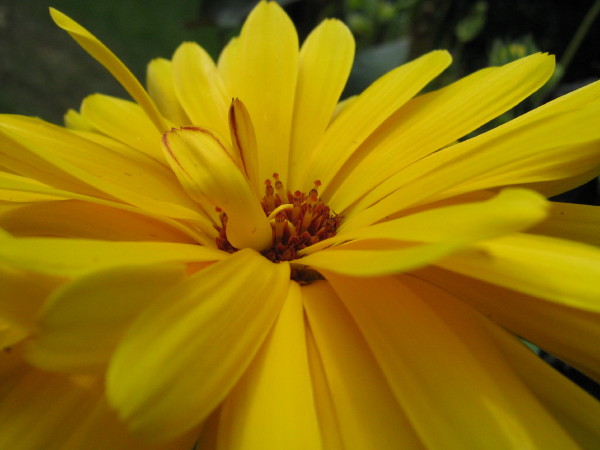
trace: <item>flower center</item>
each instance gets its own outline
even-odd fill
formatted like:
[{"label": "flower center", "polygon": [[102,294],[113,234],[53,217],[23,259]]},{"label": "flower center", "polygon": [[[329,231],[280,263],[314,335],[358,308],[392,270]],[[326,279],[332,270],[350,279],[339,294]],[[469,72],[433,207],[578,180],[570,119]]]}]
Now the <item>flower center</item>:
[{"label": "flower center", "polygon": [[[298,251],[335,235],[343,216],[334,213],[319,197],[318,190],[321,181],[316,181],[313,188],[307,193],[296,191],[292,193],[285,188],[277,173],[275,173],[272,180],[265,180],[265,194],[261,201],[262,208],[269,220],[272,228],[272,246],[262,252],[264,256],[274,262],[298,260]],[[226,213],[219,209],[221,226],[215,226],[219,234],[216,239],[217,248],[232,253],[238,250],[228,241],[226,231],[228,218]]]}]

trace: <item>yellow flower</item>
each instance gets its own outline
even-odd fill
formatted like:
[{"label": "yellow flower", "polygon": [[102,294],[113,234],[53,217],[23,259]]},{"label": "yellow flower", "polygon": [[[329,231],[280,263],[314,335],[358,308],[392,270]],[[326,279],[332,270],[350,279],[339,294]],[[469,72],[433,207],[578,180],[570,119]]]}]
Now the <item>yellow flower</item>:
[{"label": "yellow flower", "polygon": [[263,1],[252,11],[239,36],[224,49],[216,65],[196,43],[182,43],[171,60],[158,59],[149,63],[147,92],[116,57],[90,33],[54,9],[52,18],[115,76],[136,102],[96,94],[84,99],[80,112],[68,111],[65,129],[33,118],[0,115],[0,339],[0,448],[27,449],[216,448],[247,449],[551,448],[594,447],[600,438],[600,406],[590,396],[547,366],[516,337],[525,338],[592,377],[600,379],[600,233],[600,213],[596,207],[547,202],[544,198],[574,187],[600,173],[600,83],[594,83],[475,138],[458,140],[526,98],[550,77],[554,58],[540,53],[500,67],[487,68],[434,92],[418,93],[451,62],[448,53],[436,50],[388,73],[357,97],[338,102],[353,60],[354,38],[340,21],[326,20],[299,47],[294,25],[276,3]]}]

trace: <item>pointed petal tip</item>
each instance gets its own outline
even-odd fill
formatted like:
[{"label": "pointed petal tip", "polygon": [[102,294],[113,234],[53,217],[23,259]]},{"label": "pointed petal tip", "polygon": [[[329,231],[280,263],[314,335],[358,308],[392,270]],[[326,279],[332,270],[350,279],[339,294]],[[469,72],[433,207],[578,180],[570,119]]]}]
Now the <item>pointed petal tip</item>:
[{"label": "pointed petal tip", "polygon": [[87,31],[80,25],[68,16],[60,11],[52,7],[49,7],[49,11],[51,18],[57,26],[66,31],[71,32],[75,32],[79,34],[83,34]]}]

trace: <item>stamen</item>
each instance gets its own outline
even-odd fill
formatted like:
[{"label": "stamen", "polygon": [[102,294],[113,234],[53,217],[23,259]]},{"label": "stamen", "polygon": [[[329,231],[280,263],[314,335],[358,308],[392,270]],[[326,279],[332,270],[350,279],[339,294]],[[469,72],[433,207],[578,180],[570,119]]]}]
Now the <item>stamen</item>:
[{"label": "stamen", "polygon": [[[260,202],[272,228],[273,244],[270,248],[262,252],[263,255],[274,262],[298,260],[301,256],[297,255],[299,251],[318,242],[334,236],[341,221],[342,217],[331,211],[329,207],[325,205],[319,197],[318,190],[321,185],[320,181],[315,181],[314,186],[307,194],[297,191],[293,193],[285,190],[285,186],[278,174],[274,172],[272,180],[265,180],[265,195]],[[217,239],[217,245],[220,249],[230,252],[238,251],[226,240],[227,215],[220,211],[221,227],[215,227],[219,232]],[[303,270],[296,270],[292,273],[299,274],[307,273]],[[298,281],[302,279],[291,277]]]}]

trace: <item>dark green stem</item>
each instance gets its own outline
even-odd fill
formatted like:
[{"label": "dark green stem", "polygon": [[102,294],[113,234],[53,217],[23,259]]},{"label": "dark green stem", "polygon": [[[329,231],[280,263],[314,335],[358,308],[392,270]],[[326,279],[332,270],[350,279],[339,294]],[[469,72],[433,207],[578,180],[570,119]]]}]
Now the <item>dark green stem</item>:
[{"label": "dark green stem", "polygon": [[[566,71],[584,38],[600,11],[600,0],[596,0],[585,16],[562,56],[559,63],[562,69],[561,78]],[[556,85],[560,82],[560,79],[554,81]]]}]

